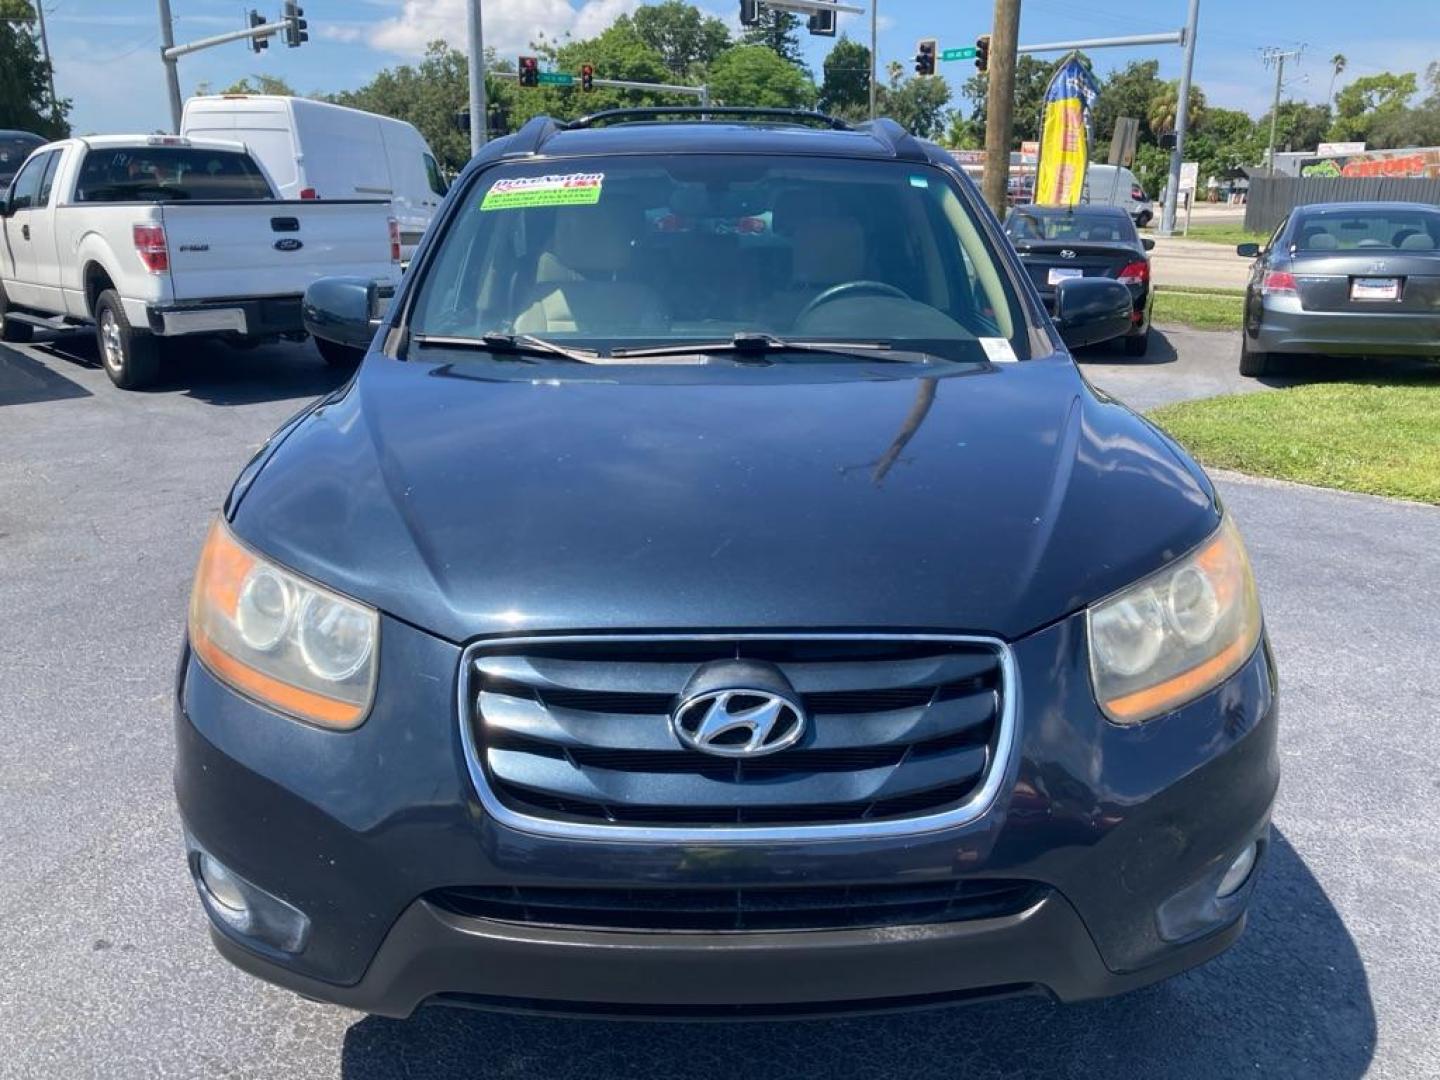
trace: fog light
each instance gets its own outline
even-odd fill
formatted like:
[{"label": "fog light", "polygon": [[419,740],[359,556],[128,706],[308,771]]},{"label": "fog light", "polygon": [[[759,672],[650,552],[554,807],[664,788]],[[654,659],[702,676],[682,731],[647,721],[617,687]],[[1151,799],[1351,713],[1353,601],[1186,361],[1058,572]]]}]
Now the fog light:
[{"label": "fog light", "polygon": [[1251,842],[1234,860],[1219,883],[1216,892],[1217,898],[1224,898],[1232,895],[1240,889],[1248,879],[1256,861],[1257,853],[1257,845]]},{"label": "fog light", "polygon": [[237,915],[245,915],[249,910],[243,893],[235,878],[229,870],[207,853],[201,853],[199,859],[199,870],[201,881],[217,905]]}]

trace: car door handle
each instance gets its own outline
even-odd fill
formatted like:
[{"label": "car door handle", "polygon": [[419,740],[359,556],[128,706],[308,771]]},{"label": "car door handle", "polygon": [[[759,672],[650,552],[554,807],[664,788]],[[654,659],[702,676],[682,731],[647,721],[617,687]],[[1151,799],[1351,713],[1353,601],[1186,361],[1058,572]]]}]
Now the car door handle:
[{"label": "car door handle", "polygon": [[21,231],[22,238],[27,241],[30,240],[30,228],[28,224],[22,224]]}]

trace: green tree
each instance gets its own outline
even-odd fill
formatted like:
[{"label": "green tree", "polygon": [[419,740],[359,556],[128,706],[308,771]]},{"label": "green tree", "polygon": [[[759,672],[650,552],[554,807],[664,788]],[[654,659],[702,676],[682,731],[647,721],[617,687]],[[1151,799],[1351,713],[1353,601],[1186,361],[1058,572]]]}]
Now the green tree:
[{"label": "green tree", "polygon": [[[331,102],[409,121],[419,129],[442,163],[453,170],[463,166],[470,158],[469,136],[456,123],[461,110],[469,108],[467,56],[440,40],[430,44],[422,61],[417,66],[403,65],[381,71],[368,83],[358,89],[329,95]],[[486,79],[489,102],[505,109],[511,108],[516,94],[514,86],[498,79]],[[487,69],[503,70],[511,65],[487,50]]]},{"label": "green tree", "polygon": [[703,70],[732,44],[729,30],[721,20],[704,14],[696,7],[681,0],[665,0],[661,3],[640,7],[631,15],[622,15],[616,23],[631,22],[639,40],[659,54],[672,76],[684,78]]},{"label": "green tree", "polygon": [[1370,129],[1387,118],[1404,111],[1409,101],[1417,92],[1417,81],[1415,73],[1396,74],[1385,72],[1356,79],[1341,89],[1336,96],[1336,116],[1329,133],[1329,141],[1369,141]]},{"label": "green tree", "polygon": [[[1017,150],[1021,141],[1038,139],[1046,90],[1054,73],[1055,63],[1042,60],[1027,54],[1019,56],[1016,67],[1016,92],[1013,113],[1013,131],[1012,148]],[[977,133],[983,146],[988,88],[988,74],[975,73],[962,84],[961,95],[972,103],[971,115],[968,122],[970,130]],[[1089,63],[1082,53],[1080,59]]]},{"label": "green tree", "polygon": [[921,138],[937,138],[945,131],[950,118],[951,89],[942,76],[905,78],[901,65],[891,63],[889,71],[889,85],[878,88],[877,104],[881,113],[894,119],[910,132]]},{"label": "green tree", "polygon": [[1427,96],[1417,107],[1385,112],[1372,123],[1368,135],[1369,144],[1376,148],[1397,148],[1411,146],[1440,146],[1440,60],[1427,66],[1426,77]]},{"label": "green tree", "polygon": [[0,11],[7,21],[0,21],[0,127],[24,130],[49,138],[60,138],[69,134],[68,114],[72,104],[67,100],[49,102],[49,67],[42,58],[38,44],[24,24],[34,15],[29,5],[15,0],[0,0]]},{"label": "green tree", "polygon": [[[1333,122],[1332,110],[1328,104],[1314,104],[1293,100],[1281,101],[1277,115],[1276,132],[1276,148],[1278,153],[1288,150],[1314,150],[1320,141],[1325,141]],[[1257,123],[1258,130],[1262,144],[1261,157],[1268,142],[1271,114],[1268,110]]]},{"label": "green tree", "polygon": [[[542,42],[536,44],[537,52],[559,71],[576,74],[583,63],[594,64],[596,78],[653,83],[670,82],[674,80],[661,54],[643,40],[633,20],[617,20],[595,38],[558,44]],[[694,104],[693,100],[678,102],[674,96],[656,92],[599,87],[587,94],[577,84],[566,88],[548,86],[515,90],[510,126],[517,127],[531,117],[542,114],[567,119],[597,111],[628,106]]]},{"label": "green tree", "polygon": [[750,45],[762,45],[769,48],[785,61],[800,68],[805,68],[803,55],[798,36],[799,18],[793,14],[776,9],[762,9],[757,24],[746,28],[742,35],[742,43]]},{"label": "green tree", "polygon": [[823,65],[823,79],[819,96],[820,107],[826,112],[849,119],[858,119],[868,116],[870,51],[868,47],[842,34],[825,59]]},{"label": "green tree", "polygon": [[[1164,84],[1150,102],[1146,117],[1151,131],[1157,136],[1175,131],[1177,124],[1179,93],[1179,80],[1173,80]],[[1197,85],[1192,84],[1189,97],[1188,126],[1195,128],[1203,127],[1206,105],[1204,93]]]},{"label": "green tree", "polygon": [[[292,87],[281,77],[260,73],[252,76],[245,76],[219,92],[223,94],[254,94],[280,96],[298,96]],[[197,92],[209,92],[207,84],[200,84],[204,89],[197,87]]]},{"label": "green tree", "polygon": [[1200,180],[1203,185],[1210,176],[1223,177],[1236,175],[1242,167],[1258,163],[1263,156],[1264,146],[1262,130],[1248,114],[1238,110],[1213,107],[1206,110],[1202,124],[1187,138],[1185,156],[1198,162]]},{"label": "green tree", "polygon": [[711,65],[709,72],[709,86],[716,104],[764,107],[813,107],[817,97],[816,87],[806,74],[793,64],[787,62],[767,45],[736,45],[725,52]]},{"label": "green tree", "polygon": [[1092,111],[1091,120],[1094,139],[1092,159],[1105,160],[1108,155],[1110,142],[1118,117],[1136,118],[1139,122],[1138,143],[1153,142],[1155,137],[1149,124],[1150,104],[1163,90],[1165,84],[1158,77],[1159,64],[1157,60],[1131,61],[1125,67],[1112,70],[1101,82],[1101,89]]},{"label": "green tree", "polygon": [[1329,59],[1332,72],[1327,97],[1327,103],[1333,102],[1335,98],[1335,84],[1340,74],[1344,72],[1348,65],[1348,61],[1344,54],[1337,52]]}]

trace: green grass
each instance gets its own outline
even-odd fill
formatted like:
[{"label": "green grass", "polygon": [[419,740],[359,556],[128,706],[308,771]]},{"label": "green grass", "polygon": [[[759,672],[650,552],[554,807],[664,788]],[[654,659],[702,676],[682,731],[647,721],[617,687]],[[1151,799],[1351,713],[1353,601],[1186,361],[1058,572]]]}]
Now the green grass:
[{"label": "green grass", "polygon": [[1182,325],[1203,330],[1238,330],[1241,324],[1243,309],[1243,291],[1212,288],[1157,287],[1151,313],[1152,321],[1164,325]]},{"label": "green grass", "polygon": [[1247,231],[1240,222],[1206,222],[1192,225],[1188,233],[1182,235],[1178,228],[1175,235],[1180,238],[1233,246],[1241,243],[1254,242],[1263,244],[1268,238],[1268,234]]},{"label": "green grass", "polygon": [[1180,403],[1155,410],[1151,417],[1206,465],[1313,485],[1402,498],[1440,505],[1440,372],[1440,367],[1405,380],[1323,383]]}]

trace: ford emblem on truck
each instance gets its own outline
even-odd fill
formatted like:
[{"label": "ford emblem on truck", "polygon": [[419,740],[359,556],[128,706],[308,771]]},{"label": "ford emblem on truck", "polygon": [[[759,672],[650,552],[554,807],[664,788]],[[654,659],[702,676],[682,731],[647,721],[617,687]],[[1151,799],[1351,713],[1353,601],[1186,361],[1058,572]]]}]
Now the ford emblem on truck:
[{"label": "ford emblem on truck", "polygon": [[283,238],[274,242],[274,248],[279,251],[290,252],[300,250],[303,246],[303,242],[294,238]]}]

